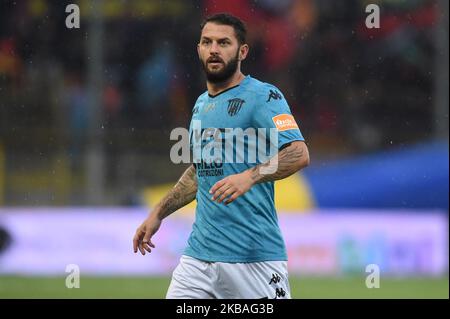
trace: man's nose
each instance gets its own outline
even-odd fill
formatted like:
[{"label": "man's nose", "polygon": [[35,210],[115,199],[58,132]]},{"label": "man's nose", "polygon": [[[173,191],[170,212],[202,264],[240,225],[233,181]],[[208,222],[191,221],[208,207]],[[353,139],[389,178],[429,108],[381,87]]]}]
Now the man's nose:
[{"label": "man's nose", "polygon": [[213,54],[218,54],[219,52],[219,46],[217,42],[213,41],[210,47],[210,53]]}]

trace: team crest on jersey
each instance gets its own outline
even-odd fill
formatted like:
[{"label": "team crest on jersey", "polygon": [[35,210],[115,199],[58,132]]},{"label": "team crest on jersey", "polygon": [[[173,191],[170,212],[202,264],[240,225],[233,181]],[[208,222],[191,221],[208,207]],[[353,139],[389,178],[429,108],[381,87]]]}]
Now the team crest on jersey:
[{"label": "team crest on jersey", "polygon": [[246,101],[238,98],[235,98],[233,99],[228,100],[228,108],[227,108],[229,116],[234,116],[240,111],[242,107],[245,102]]}]

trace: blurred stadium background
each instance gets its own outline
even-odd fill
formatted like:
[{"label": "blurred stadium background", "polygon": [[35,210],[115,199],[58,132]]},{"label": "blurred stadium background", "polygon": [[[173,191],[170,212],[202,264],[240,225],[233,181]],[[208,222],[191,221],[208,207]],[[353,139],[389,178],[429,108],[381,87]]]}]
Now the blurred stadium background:
[{"label": "blurred stadium background", "polygon": [[[155,239],[157,248],[152,255],[133,255],[131,242],[135,229],[155,203],[173,184],[187,166],[170,163],[170,130],[188,126],[192,104],[205,87],[196,53],[200,20],[207,14],[226,10],[243,18],[249,26],[250,58],[242,65],[245,73],[277,85],[285,95],[309,144],[312,163],[306,170],[276,184],[276,195],[281,227],[287,241],[293,298],[448,298],[448,210],[449,206],[448,91],[448,0],[347,0],[171,1],[143,0],[71,1],[25,0],[0,2],[0,298],[163,298],[173,270],[183,249],[193,218],[193,204],[168,218]],[[381,29],[367,29],[365,7],[372,2],[381,7]],[[68,3],[80,4],[81,29],[67,29],[65,8]],[[77,264],[81,272],[81,289],[65,288],[66,265]],[[368,289],[365,283],[369,263],[380,266],[380,289]]]}]

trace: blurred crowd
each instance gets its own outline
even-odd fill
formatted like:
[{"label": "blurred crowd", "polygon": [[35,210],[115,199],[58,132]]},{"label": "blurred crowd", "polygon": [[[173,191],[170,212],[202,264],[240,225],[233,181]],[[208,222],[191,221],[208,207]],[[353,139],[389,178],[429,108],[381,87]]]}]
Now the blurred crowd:
[{"label": "blurred crowd", "polygon": [[[198,95],[205,91],[205,82],[196,53],[200,21],[208,14],[226,11],[237,15],[246,21],[251,54],[243,66],[244,73],[276,85],[284,93],[306,137],[312,145],[312,150],[341,153],[354,153],[379,150],[395,145],[426,140],[432,137],[435,58],[434,31],[440,12],[435,0],[385,1],[348,0],[344,1],[316,0],[232,0],[174,1],[138,0],[131,1],[109,0],[104,2],[101,10],[104,18],[102,46],[103,55],[101,127],[104,131],[104,144],[112,154],[135,148],[149,152],[161,152],[160,144],[169,144],[168,132],[175,127],[188,125],[191,109]],[[0,1],[0,142],[11,158],[20,153],[56,149],[74,156],[82,153],[88,137],[89,109],[89,18],[92,7],[88,1],[23,0],[25,1]],[[67,29],[65,7],[70,2],[79,3],[81,11],[81,29]],[[377,3],[381,9],[381,29],[368,29],[365,24],[367,14],[365,8],[370,3]]]}]

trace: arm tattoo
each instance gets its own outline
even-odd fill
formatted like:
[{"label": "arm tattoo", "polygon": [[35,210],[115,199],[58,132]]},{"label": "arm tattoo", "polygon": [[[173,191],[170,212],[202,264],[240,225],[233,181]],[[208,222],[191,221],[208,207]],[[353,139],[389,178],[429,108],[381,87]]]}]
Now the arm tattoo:
[{"label": "arm tattoo", "polygon": [[161,201],[157,206],[158,216],[161,220],[174,212],[180,208],[188,204],[194,200],[196,196],[197,188],[197,179],[195,165],[191,165],[183,174],[176,184],[172,189]]},{"label": "arm tattoo", "polygon": [[[282,179],[287,177],[291,175],[303,167],[298,165],[301,163],[301,159],[305,157],[304,148],[298,144],[294,143],[285,148],[278,152],[278,154],[268,162],[260,164],[250,169],[252,179],[254,183],[260,183]],[[275,172],[266,174],[264,174],[264,169],[269,167],[273,161],[277,161],[278,166]]]}]

